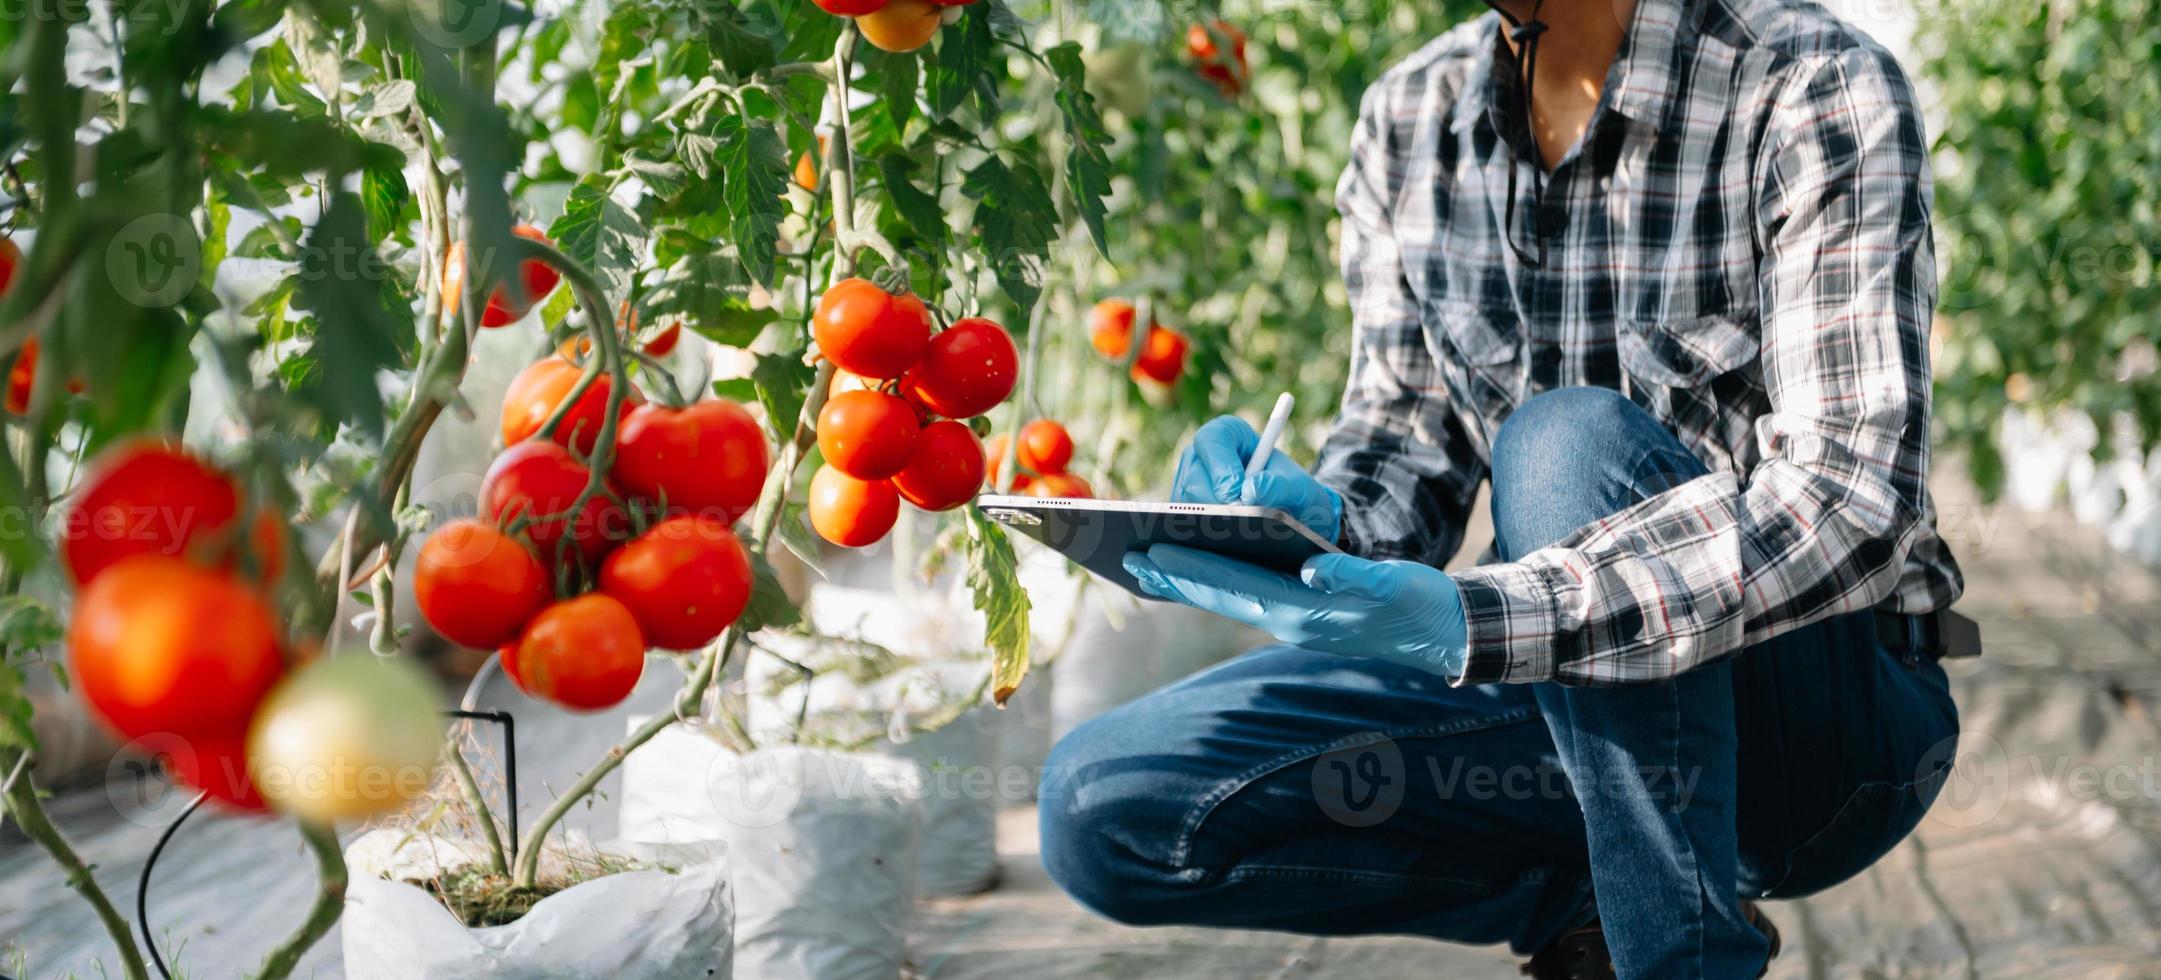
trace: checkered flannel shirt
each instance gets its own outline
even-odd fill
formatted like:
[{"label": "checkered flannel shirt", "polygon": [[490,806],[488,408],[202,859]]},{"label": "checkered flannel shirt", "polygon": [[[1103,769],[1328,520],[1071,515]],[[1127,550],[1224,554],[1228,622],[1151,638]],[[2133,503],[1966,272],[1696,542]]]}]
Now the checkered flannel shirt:
[{"label": "checkered flannel shirt", "polygon": [[[1711,470],[1517,560],[1458,573],[1470,640],[1464,681],[1617,684],[1660,681],[1827,616],[1874,608],[1917,614],[1950,605],[1963,580],[1940,536],[1928,485],[1931,380],[1927,339],[1935,300],[1928,142],[1909,82],[1887,51],[1816,5],[1795,0],[1642,0],[1582,143],[1550,173],[1541,208],[1532,214],[1531,147],[1517,87],[1491,14],[1451,31],[1387,73],[1366,95],[1339,198],[1343,266],[1356,322],[1350,385],[1317,472],[1345,497],[1343,545],[1354,554],[1444,565],[1456,552],[1499,425],[1530,396],[1569,385],[1615,388],[1663,421]],[[1544,267],[1521,264],[1503,239],[1503,208],[1516,207],[1518,243],[1544,242]],[[1519,166],[1516,200],[1505,199],[1510,166]]]}]

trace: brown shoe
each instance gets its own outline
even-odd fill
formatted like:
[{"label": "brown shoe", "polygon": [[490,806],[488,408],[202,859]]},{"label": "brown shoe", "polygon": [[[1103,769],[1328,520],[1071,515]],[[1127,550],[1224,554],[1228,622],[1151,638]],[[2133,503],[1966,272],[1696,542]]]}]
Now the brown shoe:
[{"label": "brown shoe", "polygon": [[[1601,923],[1595,920],[1588,925],[1563,935],[1520,967],[1520,972],[1533,980],[1617,980]],[[1770,959],[1775,959],[1781,951],[1781,937],[1775,925],[1755,903],[1743,901],[1741,907],[1744,917],[1767,937],[1770,951],[1764,969],[1757,977],[1767,974]]]}]

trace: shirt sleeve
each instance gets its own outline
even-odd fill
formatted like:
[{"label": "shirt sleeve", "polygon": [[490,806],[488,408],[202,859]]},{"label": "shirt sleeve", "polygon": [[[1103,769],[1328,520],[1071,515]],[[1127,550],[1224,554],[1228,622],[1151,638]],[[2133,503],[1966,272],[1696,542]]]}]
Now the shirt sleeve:
[{"label": "shirt sleeve", "polygon": [[1754,176],[1761,187],[1751,219],[1759,245],[1760,365],[1771,409],[1755,426],[1763,459],[1742,481],[1731,474],[1708,475],[1647,499],[1522,560],[1458,575],[1470,638],[1465,683],[1554,680],[1578,684],[1634,684],[1669,678],[1778,634],[1839,614],[1872,608],[1890,596],[1924,519],[1930,394],[1927,336],[1936,298],[1927,143],[1910,86],[1895,62],[1879,48],[1861,46],[1799,69],[1776,100]]},{"label": "shirt sleeve", "polygon": [[1338,421],[1323,446],[1315,475],[1344,498],[1340,544],[1349,553],[1375,559],[1403,559],[1444,566],[1461,545],[1468,513],[1485,470],[1452,407],[1446,386],[1425,340],[1419,306],[1405,277],[1389,203],[1401,179],[1386,85],[1377,85],[1366,95],[1352,143],[1351,161],[1338,186],[1342,267],[1353,315],[1354,339],[1349,378]]}]

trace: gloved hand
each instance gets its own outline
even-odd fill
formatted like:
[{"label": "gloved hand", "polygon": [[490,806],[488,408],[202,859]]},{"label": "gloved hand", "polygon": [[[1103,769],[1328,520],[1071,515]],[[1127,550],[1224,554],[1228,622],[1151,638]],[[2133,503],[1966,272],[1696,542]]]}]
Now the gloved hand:
[{"label": "gloved hand", "polygon": [[1457,585],[1446,572],[1410,561],[1376,562],[1341,554],[1323,554],[1308,560],[1295,577],[1217,555],[1173,545],[1156,544],[1144,552],[1129,553],[1122,564],[1149,593],[1252,625],[1287,643],[1324,652],[1375,658],[1415,667],[1452,679],[1462,674],[1467,654],[1466,628]]},{"label": "gloved hand", "polygon": [[1331,543],[1340,536],[1342,503],[1340,495],[1311,476],[1282,452],[1272,452],[1268,463],[1250,485],[1244,480],[1245,465],[1258,448],[1259,436],[1249,424],[1233,416],[1221,416],[1203,425],[1181,458],[1173,481],[1173,502],[1259,505],[1282,510]]}]

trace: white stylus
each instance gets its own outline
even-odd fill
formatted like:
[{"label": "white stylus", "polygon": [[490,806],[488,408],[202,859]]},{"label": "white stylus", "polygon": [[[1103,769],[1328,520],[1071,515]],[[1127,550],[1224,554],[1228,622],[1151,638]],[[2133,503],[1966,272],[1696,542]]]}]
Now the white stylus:
[{"label": "white stylus", "polygon": [[1292,393],[1286,391],[1280,395],[1260,435],[1256,450],[1248,462],[1244,475],[1245,487],[1250,489],[1257,476],[1263,472],[1288,421],[1295,404],[1295,399]]}]

